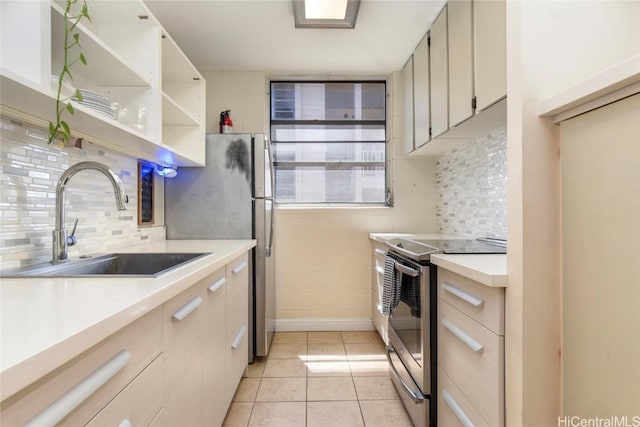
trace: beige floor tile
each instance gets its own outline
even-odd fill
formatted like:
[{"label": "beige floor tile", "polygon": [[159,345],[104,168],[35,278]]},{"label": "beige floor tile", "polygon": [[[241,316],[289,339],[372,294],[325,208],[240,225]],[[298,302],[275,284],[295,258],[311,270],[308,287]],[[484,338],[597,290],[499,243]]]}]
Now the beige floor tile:
[{"label": "beige floor tile", "polygon": [[306,402],[256,402],[254,406],[249,424],[250,427],[305,427],[306,419]]},{"label": "beige floor tile", "polygon": [[266,364],[263,375],[265,378],[270,377],[306,377],[307,373],[307,368],[304,361],[300,360],[299,358],[291,359],[284,359],[270,358]]},{"label": "beige floor tile", "polygon": [[313,360],[313,359],[306,362],[307,368],[307,373],[308,377],[338,377],[351,376],[349,362],[345,360]]},{"label": "beige floor tile", "polygon": [[232,402],[223,423],[223,427],[247,427],[249,423],[250,418],[253,406],[253,402]]},{"label": "beige floor tile", "polygon": [[384,400],[399,399],[399,396],[392,382],[391,378],[387,377],[357,377],[353,378],[356,389],[356,392],[359,400]]},{"label": "beige floor tile", "polygon": [[308,332],[308,343],[342,343],[342,339],[341,332]]},{"label": "beige floor tile", "polygon": [[373,342],[369,343],[344,343],[348,360],[367,360],[371,361],[382,360],[386,360],[386,349],[382,342]]},{"label": "beige floor tile", "polygon": [[307,350],[307,343],[282,343],[280,344],[273,344],[269,353],[269,359],[278,358],[299,358],[302,360],[306,360]]},{"label": "beige floor tile", "polygon": [[364,427],[364,423],[361,414],[359,405],[357,401],[340,401],[328,402],[307,402],[307,427]]},{"label": "beige floor tile", "polygon": [[382,340],[377,331],[350,331],[346,332],[342,332],[342,338],[344,343],[356,343],[360,344],[365,343],[382,343]]},{"label": "beige floor tile", "polygon": [[262,376],[264,371],[267,359],[266,357],[257,357],[252,364],[248,364],[247,369],[244,375],[246,377],[258,378]]},{"label": "beige floor tile", "polygon": [[252,402],[255,400],[256,396],[261,380],[260,378],[242,378],[234,396],[233,401],[243,402]]},{"label": "beige floor tile", "polygon": [[386,357],[369,356],[360,360],[349,360],[349,366],[352,376],[357,377],[369,376],[382,377],[390,377],[390,371],[388,362]]},{"label": "beige floor tile", "polygon": [[308,383],[307,400],[310,401],[325,401],[348,400],[357,400],[354,385],[351,377],[311,377],[307,379]]},{"label": "beige floor tile", "polygon": [[273,339],[273,344],[282,344],[303,343],[307,343],[307,332],[276,332]]},{"label": "beige floor tile", "polygon": [[344,345],[341,343],[309,343],[307,346],[308,360],[346,360],[346,355]]},{"label": "beige floor tile", "polygon": [[304,402],[306,399],[306,378],[269,378],[263,377],[256,397],[256,401],[300,401]]},{"label": "beige floor tile", "polygon": [[366,427],[413,427],[412,421],[403,407],[401,400],[377,400],[367,401],[361,400],[359,402]]}]

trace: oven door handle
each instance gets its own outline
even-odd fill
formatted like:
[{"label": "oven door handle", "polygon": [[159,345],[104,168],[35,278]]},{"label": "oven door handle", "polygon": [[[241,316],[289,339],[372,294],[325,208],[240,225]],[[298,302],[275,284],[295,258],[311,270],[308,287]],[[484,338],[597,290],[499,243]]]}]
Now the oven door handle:
[{"label": "oven door handle", "polygon": [[391,345],[387,345],[386,353],[389,364],[395,376],[399,381],[402,385],[409,396],[417,403],[423,401],[427,398],[420,390],[416,391],[412,390],[410,386],[406,383],[398,371],[391,359],[391,352],[395,353],[395,349]]},{"label": "oven door handle", "polygon": [[395,262],[395,268],[408,275],[412,277],[417,277],[420,275],[420,271],[411,268],[397,262]]}]

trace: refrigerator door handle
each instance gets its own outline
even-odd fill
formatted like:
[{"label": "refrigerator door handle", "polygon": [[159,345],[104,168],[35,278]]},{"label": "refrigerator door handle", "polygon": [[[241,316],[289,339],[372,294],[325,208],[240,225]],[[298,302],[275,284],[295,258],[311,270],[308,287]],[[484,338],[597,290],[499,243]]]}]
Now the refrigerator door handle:
[{"label": "refrigerator door handle", "polygon": [[272,250],[274,230],[274,225],[275,203],[274,199],[275,197],[275,180],[274,163],[272,149],[270,140],[265,135],[265,145],[267,149],[269,166],[270,172],[270,185],[271,183],[270,193],[271,197],[269,199],[272,205],[271,208],[270,229],[269,242],[265,252],[267,257],[271,257]]},{"label": "refrigerator door handle", "polygon": [[274,229],[274,204],[275,204],[272,198],[266,200],[270,201],[272,205],[271,207],[270,228],[269,240],[268,245],[265,251],[267,257],[270,257],[272,252],[273,239]]}]

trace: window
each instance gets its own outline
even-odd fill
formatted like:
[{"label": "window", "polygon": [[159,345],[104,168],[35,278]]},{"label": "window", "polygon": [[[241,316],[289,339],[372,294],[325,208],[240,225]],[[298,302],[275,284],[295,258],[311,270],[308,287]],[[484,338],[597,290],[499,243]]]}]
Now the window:
[{"label": "window", "polygon": [[275,176],[275,198],[277,203],[349,203],[384,204],[387,198],[386,171],[386,85],[385,81],[307,82],[273,81],[271,85],[271,137],[274,154]]}]

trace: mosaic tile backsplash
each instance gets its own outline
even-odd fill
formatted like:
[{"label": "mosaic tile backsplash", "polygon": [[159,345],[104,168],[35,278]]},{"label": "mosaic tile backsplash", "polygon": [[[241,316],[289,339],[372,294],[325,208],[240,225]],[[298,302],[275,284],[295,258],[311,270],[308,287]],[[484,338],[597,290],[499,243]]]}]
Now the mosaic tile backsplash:
[{"label": "mosaic tile backsplash", "polygon": [[507,180],[507,150],[505,129],[499,129],[480,139],[466,143],[439,158],[436,164],[436,183],[438,195],[436,210],[438,232],[473,237],[489,237],[506,238]]},{"label": "mosaic tile backsplash", "polygon": [[97,161],[110,167],[121,179],[129,198],[128,211],[117,211],[112,186],[105,176],[95,171],[81,171],[70,179],[66,191],[66,226],[69,234],[74,223],[78,219],[76,235],[78,242],[69,248],[69,257],[102,252],[112,251],[139,243],[165,240],[165,230],[164,226],[137,228],[137,159],[133,158],[85,141],[82,148],[60,148],[46,144],[48,135],[46,130],[17,122],[5,117],[0,117],[0,238],[0,270],[52,260],[52,232],[55,221],[55,189],[60,176],[70,165],[83,161]]}]

